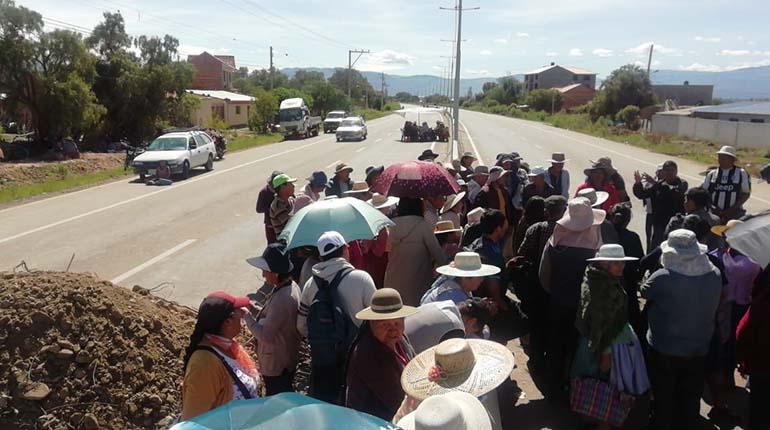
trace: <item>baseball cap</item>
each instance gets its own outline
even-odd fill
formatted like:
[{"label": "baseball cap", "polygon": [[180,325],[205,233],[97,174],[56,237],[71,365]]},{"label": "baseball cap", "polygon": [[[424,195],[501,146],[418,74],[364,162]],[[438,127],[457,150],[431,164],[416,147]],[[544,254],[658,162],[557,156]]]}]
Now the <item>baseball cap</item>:
[{"label": "baseball cap", "polygon": [[282,274],[286,274],[291,272],[293,268],[293,265],[284,244],[280,243],[274,243],[267,246],[261,256],[250,258],[245,261],[251,265],[264,271]]},{"label": "baseball cap", "polygon": [[272,179],[272,186],[275,190],[276,189],[280,186],[289,183],[293,183],[297,181],[297,179],[296,178],[292,178],[285,174],[281,174]]},{"label": "baseball cap", "polygon": [[250,299],[247,297],[240,297],[231,295],[223,291],[216,291],[209,294],[200,305],[199,312],[200,313],[206,308],[219,308],[223,307],[240,308],[247,307],[250,303]]},{"label": "baseball cap", "polygon": [[320,256],[323,257],[332,253],[342,247],[346,245],[346,241],[341,234],[335,231],[328,231],[321,235],[317,242],[317,246]]}]

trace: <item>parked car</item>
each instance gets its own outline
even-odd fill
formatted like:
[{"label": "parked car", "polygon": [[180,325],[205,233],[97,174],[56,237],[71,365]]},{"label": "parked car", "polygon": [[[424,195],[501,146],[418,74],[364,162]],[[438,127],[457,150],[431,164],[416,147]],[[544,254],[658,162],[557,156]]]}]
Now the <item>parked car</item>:
[{"label": "parked car", "polygon": [[344,119],[336,131],[336,138],[338,142],[344,140],[365,140],[368,133],[366,124],[362,117],[355,116],[357,117],[349,117]]},{"label": "parked car", "polygon": [[338,127],[343,120],[348,116],[348,112],[340,110],[338,111],[332,111],[327,114],[324,120],[323,127],[325,133],[335,132]]},{"label": "parked car", "polygon": [[150,143],[144,152],[136,156],[132,163],[134,170],[143,181],[147,175],[153,175],[160,161],[166,161],[174,174],[179,175],[184,179],[188,178],[191,169],[203,166],[207,172],[213,170],[213,164],[216,153],[215,142],[203,131],[185,131],[168,133],[161,135]]}]

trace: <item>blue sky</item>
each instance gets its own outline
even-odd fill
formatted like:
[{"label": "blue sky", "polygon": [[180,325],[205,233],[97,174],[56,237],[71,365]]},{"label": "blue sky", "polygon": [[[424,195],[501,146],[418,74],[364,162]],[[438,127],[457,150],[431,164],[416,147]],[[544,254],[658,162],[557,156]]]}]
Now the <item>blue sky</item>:
[{"label": "blue sky", "polygon": [[[365,0],[347,1],[325,0],[134,0],[17,0],[17,4],[32,8],[43,14],[49,28],[65,27],[85,30],[100,22],[102,12],[119,10],[124,14],[129,34],[172,34],[180,40],[183,55],[207,50],[212,53],[235,55],[237,64],[253,68],[268,67],[268,46],[275,47],[277,67],[347,67],[347,49],[367,48],[373,52],[361,58],[356,68],[403,75],[422,74],[441,75],[448,64],[452,44],[440,40],[453,38],[454,14],[438,7],[454,7],[454,0]],[[770,64],[770,7],[766,0],[648,0],[644,2],[621,0],[464,0],[464,7],[481,7],[463,15],[463,33],[462,76],[469,78],[526,72],[551,62],[590,69],[604,76],[624,63],[645,62],[649,44],[655,42],[654,69],[717,71]]]}]

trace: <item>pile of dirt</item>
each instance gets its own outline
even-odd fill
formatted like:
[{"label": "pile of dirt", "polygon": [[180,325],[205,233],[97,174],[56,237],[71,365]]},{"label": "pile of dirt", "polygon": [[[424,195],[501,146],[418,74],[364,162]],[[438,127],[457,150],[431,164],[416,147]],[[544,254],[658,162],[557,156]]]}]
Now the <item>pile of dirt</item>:
[{"label": "pile of dirt", "polygon": [[0,163],[0,189],[5,187],[40,183],[55,179],[63,179],[68,176],[75,176],[104,170],[108,170],[123,166],[125,157],[124,153],[92,153],[84,152],[80,154],[81,158],[77,159],[50,162],[35,160],[26,160],[18,162],[6,162]]},{"label": "pile of dirt", "polygon": [[148,429],[165,428],[179,415],[182,374],[182,354],[195,321],[195,311],[153,296],[146,290],[138,288],[133,292],[99,279],[95,275],[51,272],[0,273],[0,428],[29,429],[130,429],[139,428]]}]

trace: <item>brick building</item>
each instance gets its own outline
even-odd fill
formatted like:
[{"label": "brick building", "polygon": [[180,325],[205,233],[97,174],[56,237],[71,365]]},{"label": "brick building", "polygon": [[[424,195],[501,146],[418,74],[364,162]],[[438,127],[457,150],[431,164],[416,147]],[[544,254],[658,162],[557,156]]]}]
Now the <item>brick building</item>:
[{"label": "brick building", "polygon": [[187,60],[194,68],[194,76],[191,88],[203,90],[228,90],[232,89],[233,74],[236,72],[235,60],[233,56],[229,56],[213,55],[205,51],[199,55],[189,55]]},{"label": "brick building", "polygon": [[569,110],[575,107],[589,103],[595,96],[596,90],[585,85],[576,83],[571,85],[555,89],[563,95],[563,102],[562,109]]},{"label": "brick building", "polygon": [[549,65],[525,74],[525,78],[524,82],[528,91],[536,89],[542,89],[561,88],[578,83],[584,85],[589,88],[594,89],[596,85],[596,73],[573,67],[562,66],[552,63]]}]

